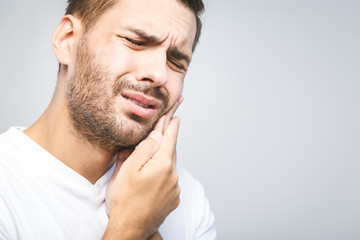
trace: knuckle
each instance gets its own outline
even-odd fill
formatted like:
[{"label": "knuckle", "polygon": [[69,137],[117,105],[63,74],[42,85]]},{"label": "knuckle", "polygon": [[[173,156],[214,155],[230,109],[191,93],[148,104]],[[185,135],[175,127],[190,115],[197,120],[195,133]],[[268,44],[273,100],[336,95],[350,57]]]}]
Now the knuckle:
[{"label": "knuckle", "polygon": [[181,193],[181,189],[179,185],[177,185],[175,191],[177,197],[179,198]]},{"label": "knuckle", "polygon": [[168,175],[171,175],[173,172],[173,168],[171,162],[172,161],[165,161],[162,165],[162,171]]},{"label": "knuckle", "polygon": [[180,198],[178,198],[180,197],[176,198],[174,205],[174,209],[176,209],[180,204]]},{"label": "knuckle", "polygon": [[177,185],[178,186],[179,177],[176,171],[174,171],[173,175],[172,173],[172,178],[171,178],[173,183]]}]

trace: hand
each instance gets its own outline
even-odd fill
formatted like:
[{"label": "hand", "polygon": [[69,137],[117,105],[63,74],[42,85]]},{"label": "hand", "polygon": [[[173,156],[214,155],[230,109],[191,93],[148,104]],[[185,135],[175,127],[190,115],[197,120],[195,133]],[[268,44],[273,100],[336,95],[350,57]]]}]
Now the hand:
[{"label": "hand", "polygon": [[180,122],[178,118],[171,118],[182,101],[181,97],[167,114],[160,118],[154,129],[145,140],[142,141],[135,150],[129,149],[118,154],[117,164],[107,190],[106,204],[110,219],[104,238],[105,240],[121,234],[120,239],[161,239],[161,235],[156,232],[158,228],[171,211],[177,207],[180,201],[179,199],[180,189],[178,185],[178,176],[176,170],[176,144],[178,131]]}]

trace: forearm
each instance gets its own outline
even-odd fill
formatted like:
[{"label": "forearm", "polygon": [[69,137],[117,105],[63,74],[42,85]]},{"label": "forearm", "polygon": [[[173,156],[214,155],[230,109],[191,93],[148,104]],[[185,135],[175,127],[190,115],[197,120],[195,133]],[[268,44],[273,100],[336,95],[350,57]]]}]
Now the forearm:
[{"label": "forearm", "polygon": [[161,240],[162,238],[157,231],[159,225],[154,223],[154,221],[150,221],[142,216],[137,215],[134,211],[129,212],[124,209],[114,206],[114,208],[112,209],[108,224],[103,237],[103,240]]}]

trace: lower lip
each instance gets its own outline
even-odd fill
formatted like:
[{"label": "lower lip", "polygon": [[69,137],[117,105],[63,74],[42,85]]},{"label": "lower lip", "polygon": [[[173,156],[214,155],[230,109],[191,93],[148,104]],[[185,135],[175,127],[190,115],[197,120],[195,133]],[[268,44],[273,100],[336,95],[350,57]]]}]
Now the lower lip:
[{"label": "lower lip", "polygon": [[123,97],[123,100],[124,98],[128,110],[132,113],[142,118],[146,119],[151,117],[156,113],[156,109],[150,108],[145,108],[141,106],[138,105],[132,101],[128,99]]}]

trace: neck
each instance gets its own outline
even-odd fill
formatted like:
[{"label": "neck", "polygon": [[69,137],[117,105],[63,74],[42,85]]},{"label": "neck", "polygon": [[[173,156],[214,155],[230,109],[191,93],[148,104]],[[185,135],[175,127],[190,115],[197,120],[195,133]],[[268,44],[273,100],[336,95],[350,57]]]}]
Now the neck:
[{"label": "neck", "polygon": [[64,96],[59,96],[59,90],[55,94],[53,99],[48,107],[42,115],[34,124],[24,131],[24,133],[63,163],[84,177],[93,184],[109,169],[114,162],[114,158],[115,152],[108,152],[95,147],[77,134],[70,121],[66,103]]}]

